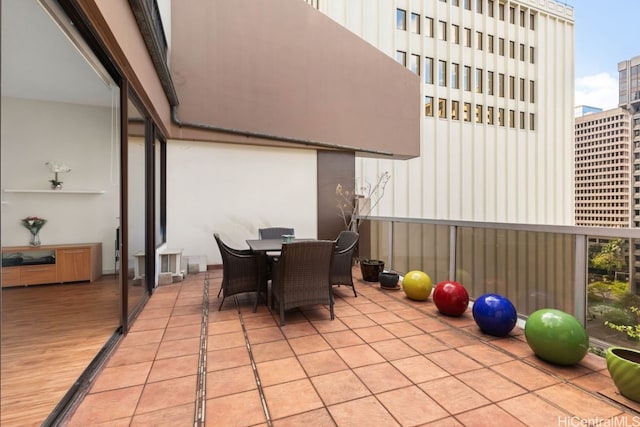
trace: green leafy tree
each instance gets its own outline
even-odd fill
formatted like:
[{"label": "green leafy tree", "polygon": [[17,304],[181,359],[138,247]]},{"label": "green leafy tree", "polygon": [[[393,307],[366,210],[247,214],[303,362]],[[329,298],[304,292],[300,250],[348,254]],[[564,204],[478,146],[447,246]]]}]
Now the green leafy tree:
[{"label": "green leafy tree", "polygon": [[600,251],[594,255],[591,261],[592,266],[598,269],[606,271],[610,273],[624,269],[626,265],[626,261],[624,255],[627,243],[627,241],[623,239],[614,239],[603,245]]}]

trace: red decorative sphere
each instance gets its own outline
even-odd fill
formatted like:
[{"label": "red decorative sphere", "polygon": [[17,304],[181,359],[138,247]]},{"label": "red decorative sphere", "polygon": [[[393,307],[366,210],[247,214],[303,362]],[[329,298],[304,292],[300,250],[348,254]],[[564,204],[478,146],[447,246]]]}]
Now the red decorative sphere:
[{"label": "red decorative sphere", "polygon": [[468,293],[462,284],[454,281],[443,281],[438,284],[434,290],[432,298],[436,306],[441,313],[451,316],[460,316],[467,310],[469,302],[469,297]]}]

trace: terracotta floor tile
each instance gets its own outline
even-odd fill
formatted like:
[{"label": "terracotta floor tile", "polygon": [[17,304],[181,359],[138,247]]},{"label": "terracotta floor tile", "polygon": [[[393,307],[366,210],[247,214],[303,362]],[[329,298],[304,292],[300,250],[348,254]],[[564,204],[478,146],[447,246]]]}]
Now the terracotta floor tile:
[{"label": "terracotta floor tile", "polygon": [[268,342],[257,344],[252,344],[251,348],[254,360],[256,363],[295,356],[287,340],[283,340]]},{"label": "terracotta floor tile", "polygon": [[175,357],[176,358],[161,359],[154,362],[148,377],[148,382],[155,382],[197,374],[198,370],[199,354],[190,354],[190,355]]},{"label": "terracotta floor tile", "polygon": [[448,417],[449,415],[437,402],[432,399],[422,390],[417,385],[389,391],[376,396],[402,426],[412,426],[419,425]]},{"label": "terracotta floor tile", "polygon": [[371,393],[359,378],[350,370],[343,370],[341,371],[322,375],[311,378],[312,383],[326,406],[343,402],[370,395]]},{"label": "terracotta floor tile", "polygon": [[123,339],[118,348],[124,348],[134,346],[138,346],[148,344],[157,343],[161,341],[163,337],[165,330],[163,329],[156,329],[152,330],[148,330],[137,332],[129,332]]},{"label": "terracotta floor tile", "polygon": [[215,335],[209,335],[208,340],[207,348],[212,351],[217,350],[228,348],[236,347],[245,346],[245,338],[243,332],[233,332],[229,333]]},{"label": "terracotta floor tile", "polygon": [[327,333],[323,335],[326,341],[334,348],[338,348],[360,344],[366,343],[355,333],[351,330],[344,330],[346,331],[333,332]]},{"label": "terracotta floor tile", "polygon": [[157,318],[164,319],[170,317],[173,310],[173,304],[170,306],[156,308],[150,307],[146,307],[138,316],[136,320],[140,320],[157,319]]},{"label": "terracotta floor tile", "polygon": [[343,319],[347,317],[358,315],[362,315],[363,314],[354,307],[350,305],[342,305],[338,307],[334,306],[334,310],[335,314],[338,319]]},{"label": "terracotta floor tile", "polygon": [[451,327],[441,322],[434,318],[426,316],[428,317],[424,317],[414,320],[410,320],[411,324],[412,324],[425,332],[430,333],[445,330]]},{"label": "terracotta floor tile", "polygon": [[446,350],[450,348],[440,341],[434,338],[430,335],[422,333],[422,335],[418,335],[406,337],[402,338],[402,341],[414,349],[418,352],[422,354],[426,354]]},{"label": "terracotta floor tile", "polygon": [[372,425],[372,421],[375,420],[375,427],[394,427],[400,425],[389,413],[375,397],[370,396],[334,405],[327,407],[338,426],[365,426]]},{"label": "terracotta floor tile", "polygon": [[327,350],[331,348],[321,335],[317,334],[316,335],[312,335],[295,338],[289,340],[289,343],[293,350],[295,354],[300,355],[318,351],[322,351]]},{"label": "terracotta floor tile", "polygon": [[83,427],[93,424],[133,416],[144,386],[135,386],[126,388],[87,395],[83,400],[81,405],[77,408],[73,416],[68,425],[72,427],[78,426]]},{"label": "terracotta floor tile", "polygon": [[257,385],[253,369],[250,365],[221,370],[212,371],[207,374],[206,383],[206,395],[207,399],[257,389]]},{"label": "terracotta floor tile", "polygon": [[419,387],[451,414],[458,414],[492,403],[479,393],[467,386],[462,382],[452,376],[434,380],[419,384]]},{"label": "terracotta floor tile", "polygon": [[374,393],[381,393],[386,391],[405,387],[411,385],[411,381],[390,363],[386,362],[378,364],[365,366],[360,368],[355,368],[353,371],[370,390]]},{"label": "terracotta floor tile", "polygon": [[131,421],[130,427],[136,427],[163,426],[161,425],[176,427],[192,427],[194,424],[195,403],[190,403],[184,405],[163,409],[145,414],[135,415]]},{"label": "terracotta floor tile", "polygon": [[594,371],[603,371],[607,369],[606,358],[596,355],[592,353],[587,353],[583,359],[579,363],[580,366],[583,366]]},{"label": "terracotta floor tile", "polygon": [[[234,332],[242,332],[242,325],[238,319],[231,319],[229,320],[223,320],[211,322],[208,323],[207,331],[208,335],[215,335]],[[186,317],[185,315],[181,317]]]},{"label": "terracotta floor tile", "polygon": [[310,335],[318,334],[318,332],[310,322],[301,322],[297,323],[287,324],[282,327],[282,332],[286,338],[290,339],[292,338]]},{"label": "terracotta floor tile", "polygon": [[270,315],[259,315],[261,316],[249,317],[243,319],[245,327],[247,330],[266,327],[270,327],[277,326],[276,320]]},{"label": "terracotta floor tile", "polygon": [[[465,426],[472,427],[476,426],[480,427],[493,426],[507,426],[511,427],[526,426],[523,423],[496,405],[490,405],[467,412],[463,414],[459,414],[457,417]],[[558,425],[554,423],[553,425]]]},{"label": "terracotta floor tile", "polygon": [[476,338],[454,329],[447,329],[445,330],[432,332],[431,335],[435,338],[445,343],[450,347],[455,348],[473,344],[477,342]]},{"label": "terracotta floor tile", "polygon": [[120,366],[121,365],[131,364],[149,361],[153,361],[160,345],[160,343],[154,343],[138,346],[131,346],[125,351],[117,351],[112,355],[107,364],[108,367]]},{"label": "terracotta floor tile", "polygon": [[266,418],[262,406],[260,396],[257,390],[251,390],[245,392],[209,399],[207,399],[206,404],[205,420],[207,425],[216,426],[251,426],[266,422]]},{"label": "terracotta floor tile", "polygon": [[521,361],[518,360],[494,366],[491,369],[510,379],[515,383],[528,390],[535,390],[558,383],[559,380]]},{"label": "terracotta floor tile", "polygon": [[593,373],[571,379],[573,383],[592,392],[597,393],[602,390],[609,388],[615,387],[613,381],[609,375],[604,375],[600,373]]},{"label": "terracotta floor tile", "polygon": [[317,409],[323,407],[322,401],[311,383],[307,378],[295,381],[271,386],[264,388],[264,394],[268,403],[269,411],[272,419],[276,419],[283,418]]},{"label": "terracotta floor tile", "polygon": [[554,406],[550,403],[531,393],[522,395],[497,403],[500,407],[525,424],[531,426],[560,426],[560,420],[566,420],[565,425],[569,426],[570,422],[567,418],[567,413]]},{"label": "terracotta floor tile", "polygon": [[181,326],[189,324],[202,324],[202,314],[192,314],[190,315],[180,315],[171,317],[168,322],[167,327],[174,327]]},{"label": "terracotta floor tile", "polygon": [[369,346],[365,344],[359,345],[336,349],[336,351],[349,367],[354,368],[384,362],[384,358]]},{"label": "terracotta floor tile", "polygon": [[391,332],[394,336],[399,337],[405,337],[418,335],[422,335],[424,332],[418,328],[408,322],[402,321],[403,322],[386,324],[382,325],[387,331]]},{"label": "terracotta floor tile", "polygon": [[415,384],[417,384],[439,378],[448,376],[450,374],[422,355],[391,361],[394,366]]},{"label": "terracotta floor tile", "polygon": [[368,327],[358,328],[353,330],[364,342],[371,343],[379,341],[388,340],[394,338],[392,334],[382,327],[377,325]]},{"label": "terracotta floor tile", "polygon": [[156,359],[159,359],[175,357],[191,354],[195,354],[199,353],[200,343],[200,337],[195,337],[186,339],[162,342],[159,347],[156,357]]},{"label": "terracotta floor tile", "polygon": [[200,291],[200,295],[196,295],[186,294],[187,295],[180,294],[175,303],[175,307],[190,306],[196,306],[202,308],[203,298]]},{"label": "terracotta floor tile", "polygon": [[375,350],[387,360],[389,361],[418,355],[419,353],[399,339],[396,338],[388,340],[370,343],[371,347]]},{"label": "terracotta floor tile", "polygon": [[570,385],[561,383],[542,389],[536,391],[536,394],[562,408],[569,414],[579,414],[583,418],[591,419],[600,418],[610,418],[620,413],[620,410],[611,404],[606,403],[602,400],[595,397]]},{"label": "terracotta floor tile", "polygon": [[341,320],[346,326],[352,329],[372,326],[376,326],[375,322],[365,315],[363,313],[358,315],[350,316],[346,317],[342,317]]},{"label": "terracotta floor tile", "polygon": [[459,352],[455,350],[447,350],[439,352],[431,353],[425,356],[445,370],[453,375],[481,368],[482,366],[473,360]]},{"label": "terracotta floor tile", "polygon": [[492,340],[492,344],[502,349],[516,357],[525,357],[533,355],[533,353],[527,343],[520,340],[511,336],[496,340]]},{"label": "terracotta floor tile", "polygon": [[316,320],[311,322],[313,326],[318,332],[324,334],[339,331],[343,331],[348,329],[346,325],[342,321],[336,317],[334,320]]},{"label": "terracotta floor tile", "polygon": [[142,362],[142,363],[123,365],[112,367],[108,367],[103,370],[91,388],[91,393],[94,393],[109,390],[113,390],[137,385],[141,385],[145,383],[153,362]]},{"label": "terracotta floor tile", "polygon": [[527,392],[526,390],[488,368],[476,370],[475,371],[467,372],[457,375],[457,378],[472,388],[480,393],[489,400],[495,402],[523,394]]},{"label": "terracotta floor tile", "polygon": [[298,427],[302,426],[309,427],[335,427],[335,424],[332,419],[326,408],[319,409],[281,419],[273,422],[273,427]]},{"label": "terracotta floor tile", "polygon": [[195,372],[193,376],[184,377],[152,383],[146,384],[139,401],[136,411],[136,415],[194,402],[196,394],[196,377]]},{"label": "terracotta floor tile", "polygon": [[280,359],[263,362],[257,364],[257,369],[261,382],[263,386],[268,386],[306,378],[305,372],[297,358],[293,357],[284,359]]},{"label": "terracotta floor tile", "polygon": [[202,313],[202,305],[200,304],[196,306],[175,306],[171,313],[173,316],[188,315],[194,315],[200,313]]},{"label": "terracotta floor tile", "polygon": [[197,323],[198,324],[190,324],[166,329],[163,341],[176,340],[189,338],[196,337],[200,337],[201,333],[201,324]]},{"label": "terracotta floor tile", "polygon": [[385,311],[377,312],[366,314],[371,319],[376,323],[380,325],[384,325],[386,324],[402,322],[404,320],[398,316],[391,312]]},{"label": "terracotta floor tile", "polygon": [[249,341],[252,345],[257,344],[282,340],[285,338],[279,327],[273,326],[262,328],[247,330],[247,334]]},{"label": "terracotta floor tile", "polygon": [[538,367],[541,371],[546,372],[564,379],[571,379],[585,375],[591,372],[591,370],[578,364],[575,365],[565,366],[556,365],[543,360],[534,355],[532,355],[524,359],[524,361],[534,366]]},{"label": "terracotta floor tile", "polygon": [[370,302],[364,302],[361,304],[359,304],[355,306],[356,309],[362,313],[365,314],[375,313],[380,312],[384,312],[385,310],[383,307],[377,304]]},{"label": "terracotta floor tile", "polygon": [[[208,322],[222,321],[227,320],[239,319],[238,313],[234,310],[220,311],[216,308],[219,306],[210,304],[208,314]],[[246,318],[245,321],[246,323]]]},{"label": "terracotta floor tile", "polygon": [[324,351],[316,352],[298,356],[298,359],[306,373],[308,377],[312,377],[333,372],[344,370],[348,368],[346,364],[334,350],[328,350]]},{"label": "terracotta floor tile", "polygon": [[514,358],[494,348],[488,344],[478,342],[458,348],[458,350],[462,353],[481,364],[485,366],[491,366],[512,361]]},{"label": "terracotta floor tile", "polygon": [[249,354],[248,353],[246,347],[236,347],[234,348],[211,351],[207,352],[207,371],[213,371],[246,365],[250,364]]},{"label": "terracotta floor tile", "polygon": [[168,323],[168,318],[155,318],[151,319],[136,319],[128,332],[138,332],[157,329],[165,329]]},{"label": "terracotta floor tile", "polygon": [[394,311],[395,314],[405,320],[412,321],[412,320],[425,319],[427,316],[420,311],[414,308],[410,308],[405,306],[406,308],[399,310]]}]

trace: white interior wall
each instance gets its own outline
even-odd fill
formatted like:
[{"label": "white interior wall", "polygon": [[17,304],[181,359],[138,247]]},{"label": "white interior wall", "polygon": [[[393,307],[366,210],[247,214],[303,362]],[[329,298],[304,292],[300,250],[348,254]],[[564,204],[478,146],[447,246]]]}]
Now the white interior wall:
[{"label": "white interior wall", "polygon": [[222,264],[221,258],[212,233],[217,232],[226,243],[235,248],[247,248],[246,239],[258,239],[258,228],[273,226],[293,227],[299,237],[317,238],[317,159],[315,150],[271,148],[262,148],[220,143],[178,141],[169,140],[167,146],[167,247],[171,249],[182,248],[184,255],[205,255],[208,265]]},{"label": "white interior wall", "polygon": [[[112,112],[110,108],[2,97],[1,108],[1,173],[0,178],[2,191],[1,224],[1,246],[27,246],[31,234],[21,225],[20,220],[28,216],[39,216],[48,220],[40,233],[42,244],[56,244],[102,242],[103,272],[110,272],[114,270],[115,230],[118,224],[119,194],[119,139],[113,133]],[[63,183],[63,190],[100,190],[104,194],[73,194],[61,192],[41,193],[6,193],[4,189],[33,189],[48,190],[53,174],[45,164],[48,160],[66,163],[72,171],[58,175]]]}]

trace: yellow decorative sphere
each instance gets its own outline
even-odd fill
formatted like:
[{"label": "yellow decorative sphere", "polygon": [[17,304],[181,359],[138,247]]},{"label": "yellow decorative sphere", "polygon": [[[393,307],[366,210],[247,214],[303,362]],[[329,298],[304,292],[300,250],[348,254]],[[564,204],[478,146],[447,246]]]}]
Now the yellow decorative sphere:
[{"label": "yellow decorative sphere", "polygon": [[413,300],[424,301],[428,299],[431,293],[433,285],[431,278],[424,272],[416,270],[408,272],[404,277],[402,284],[403,290],[408,298]]}]

